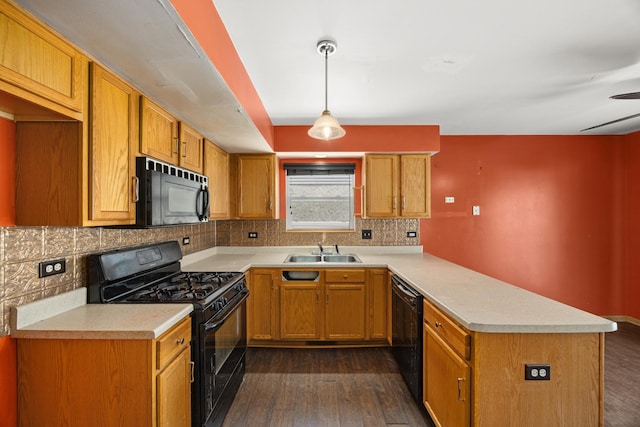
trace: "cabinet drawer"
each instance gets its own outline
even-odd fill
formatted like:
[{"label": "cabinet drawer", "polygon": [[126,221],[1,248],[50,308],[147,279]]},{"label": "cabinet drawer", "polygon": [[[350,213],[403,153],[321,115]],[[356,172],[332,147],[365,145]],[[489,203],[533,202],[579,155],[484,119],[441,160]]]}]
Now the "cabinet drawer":
[{"label": "cabinet drawer", "polygon": [[347,282],[351,283],[358,282],[364,282],[366,275],[364,269],[341,269],[339,270],[327,270],[325,273],[325,282],[329,283],[330,282],[334,283]]},{"label": "cabinet drawer", "polygon": [[177,325],[165,333],[157,339],[156,351],[157,355],[157,369],[161,369],[186,347],[190,346],[191,336],[191,318],[187,317]]},{"label": "cabinet drawer", "polygon": [[423,314],[425,323],[453,349],[457,353],[466,360],[469,360],[470,356],[471,337],[469,332],[459,326],[426,299],[424,301],[424,310]]}]

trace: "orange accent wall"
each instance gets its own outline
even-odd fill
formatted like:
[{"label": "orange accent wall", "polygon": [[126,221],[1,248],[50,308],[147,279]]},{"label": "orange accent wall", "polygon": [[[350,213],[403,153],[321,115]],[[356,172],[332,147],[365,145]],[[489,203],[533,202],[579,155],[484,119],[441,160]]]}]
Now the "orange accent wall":
[{"label": "orange accent wall", "polygon": [[[355,187],[361,187],[362,183],[362,158],[339,158],[315,159],[305,158],[307,159],[300,159],[286,158],[284,159],[279,159],[278,168],[279,180],[278,178],[279,196],[279,218],[286,219],[286,172],[283,167],[283,163],[355,163]],[[356,192],[355,209],[356,212],[361,212],[362,207],[361,200],[361,192]]]},{"label": "orange accent wall", "polygon": [[15,427],[17,424],[17,374],[16,351],[16,341],[8,336],[0,337],[0,425],[3,427]]},{"label": "orange accent wall", "polygon": [[625,265],[624,274],[623,313],[636,319],[640,319],[640,264],[638,260],[640,256],[640,132],[625,136],[625,158],[626,162],[625,175],[625,193],[626,197],[624,233],[625,237]]},{"label": "orange accent wall", "polygon": [[0,226],[8,226],[15,225],[15,181],[16,131],[15,122],[0,117]]},{"label": "orange accent wall", "polygon": [[326,141],[314,139],[308,136],[307,132],[310,126],[276,126],[274,131],[275,139],[274,150],[279,153],[284,152],[437,152],[440,148],[440,138],[439,125],[429,125],[421,126],[407,125],[405,126],[343,126],[347,133],[344,137],[336,140]]},{"label": "orange accent wall", "polygon": [[[605,136],[442,136],[440,152],[432,158],[432,219],[421,220],[421,239],[424,251],[554,299],[597,314],[604,315],[638,312],[638,291],[628,291],[624,307],[623,293],[624,148],[624,137]],[[640,141],[637,141],[635,179],[640,178]],[[455,196],[455,204],[444,204],[444,196]],[[480,216],[471,216],[473,205],[480,205]],[[640,253],[640,240],[635,254]],[[631,293],[637,297],[629,302]],[[640,193],[640,185],[636,185],[636,191]]]},{"label": "orange accent wall", "polygon": [[248,115],[270,146],[274,147],[273,125],[236,51],[232,41],[212,1],[208,0],[170,0],[216,68],[236,97]]}]

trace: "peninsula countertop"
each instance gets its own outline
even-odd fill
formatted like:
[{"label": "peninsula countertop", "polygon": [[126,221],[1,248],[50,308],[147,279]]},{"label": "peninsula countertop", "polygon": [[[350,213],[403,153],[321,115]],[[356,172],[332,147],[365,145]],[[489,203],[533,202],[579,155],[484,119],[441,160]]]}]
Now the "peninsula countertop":
[{"label": "peninsula countertop", "polygon": [[430,301],[470,331],[490,333],[586,333],[615,331],[618,327],[615,322],[573,307],[463,267],[426,253],[418,252],[422,247],[357,247],[341,248],[341,253],[355,253],[363,263],[284,263],[285,258],[292,253],[310,253],[313,248],[257,247],[220,247],[185,256],[181,267],[186,271],[248,271],[251,267],[270,268],[368,268],[383,267],[400,276]]},{"label": "peninsula countertop", "polygon": [[79,289],[18,307],[12,308],[11,319],[11,334],[13,338],[78,339],[156,339],[193,311],[193,304],[172,303],[168,304],[87,304],[86,288]]}]

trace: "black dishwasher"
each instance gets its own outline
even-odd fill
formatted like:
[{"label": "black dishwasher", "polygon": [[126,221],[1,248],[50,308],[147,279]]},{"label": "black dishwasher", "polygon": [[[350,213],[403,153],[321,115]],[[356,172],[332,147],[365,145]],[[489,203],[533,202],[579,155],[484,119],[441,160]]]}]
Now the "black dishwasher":
[{"label": "black dishwasher", "polygon": [[422,406],[422,380],[423,374],[422,364],[423,342],[422,326],[423,310],[423,296],[397,275],[392,275],[392,346],[391,350],[403,377],[416,401]]}]

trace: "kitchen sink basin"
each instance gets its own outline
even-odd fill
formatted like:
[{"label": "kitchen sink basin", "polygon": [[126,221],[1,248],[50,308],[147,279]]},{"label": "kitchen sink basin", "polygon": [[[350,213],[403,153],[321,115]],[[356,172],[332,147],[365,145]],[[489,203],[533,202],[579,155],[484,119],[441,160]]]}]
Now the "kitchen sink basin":
[{"label": "kitchen sink basin", "polygon": [[350,263],[360,263],[361,261],[357,256],[350,254],[346,255],[324,255],[323,257],[323,261],[327,262]]},{"label": "kitchen sink basin", "polygon": [[363,262],[354,254],[350,254],[320,255],[313,255],[295,254],[291,254],[285,259],[284,263],[320,263],[324,262],[339,263],[359,263]]},{"label": "kitchen sink basin", "polygon": [[319,255],[299,255],[295,254],[293,255],[289,255],[285,261],[283,262],[292,263],[312,263],[321,262],[323,258]]}]

